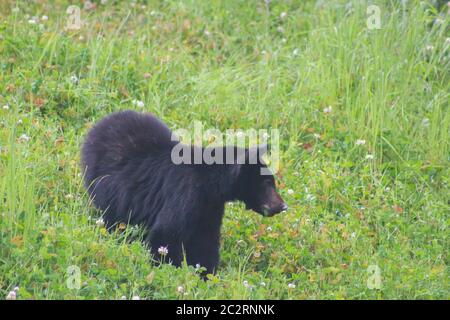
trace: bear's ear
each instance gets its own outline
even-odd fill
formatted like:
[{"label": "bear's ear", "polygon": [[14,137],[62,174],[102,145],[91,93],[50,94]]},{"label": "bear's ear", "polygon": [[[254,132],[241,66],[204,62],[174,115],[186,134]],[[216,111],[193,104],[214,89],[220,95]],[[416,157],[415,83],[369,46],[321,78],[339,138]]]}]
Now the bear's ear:
[{"label": "bear's ear", "polygon": [[268,152],[270,152],[270,145],[266,143],[262,144],[261,144],[257,146],[259,155],[260,155],[260,157],[267,153]]},{"label": "bear's ear", "polygon": [[263,155],[267,153],[269,150],[269,145],[267,144],[262,144],[246,149],[245,156],[245,163],[248,164],[259,164],[263,163],[262,159]]},{"label": "bear's ear", "polygon": [[268,152],[270,147],[268,144],[259,144],[261,145],[254,146],[247,149],[237,148],[234,150],[237,152],[236,157],[236,162],[238,165],[247,164],[257,164],[262,162],[262,156]]}]

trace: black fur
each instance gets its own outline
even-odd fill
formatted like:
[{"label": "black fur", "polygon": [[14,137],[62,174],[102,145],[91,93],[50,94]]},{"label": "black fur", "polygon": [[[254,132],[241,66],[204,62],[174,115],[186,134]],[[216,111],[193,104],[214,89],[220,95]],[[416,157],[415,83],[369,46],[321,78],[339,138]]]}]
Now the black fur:
[{"label": "black fur", "polygon": [[[168,257],[173,264],[180,266],[185,252],[188,264],[205,266],[208,273],[216,271],[219,260],[220,229],[226,201],[243,200],[249,208],[267,215],[272,215],[287,208],[276,191],[273,176],[260,176],[259,170],[264,164],[220,164],[205,165],[174,164],[171,159],[172,148],[180,142],[171,140],[171,132],[167,126],[151,114],[141,114],[131,111],[113,113],[100,121],[88,134],[82,149],[82,165],[85,170],[85,185],[96,207],[104,211],[104,218],[108,228],[121,222],[144,226],[148,232],[145,239],[150,245],[151,251],[155,258],[159,258],[158,247],[168,247]],[[188,147],[191,152],[197,147]]]}]

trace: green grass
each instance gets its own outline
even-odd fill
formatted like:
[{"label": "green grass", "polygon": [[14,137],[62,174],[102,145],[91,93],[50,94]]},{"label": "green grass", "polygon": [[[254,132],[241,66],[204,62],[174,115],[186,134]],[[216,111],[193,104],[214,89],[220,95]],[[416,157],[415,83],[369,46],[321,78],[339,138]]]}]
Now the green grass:
[{"label": "green grass", "polygon": [[[82,30],[65,32],[67,0],[48,4],[44,1],[1,1],[0,10],[0,106],[0,131],[0,299],[18,286],[18,299],[116,299],[138,296],[144,299],[344,299],[449,299],[448,263],[449,181],[449,16],[445,8],[440,14],[431,4],[408,1],[404,8],[395,1],[372,1],[381,8],[381,30],[367,30],[366,1],[322,1],[272,1],[267,7],[264,1],[144,1],[132,6],[131,2],[111,1],[92,10],[81,10]],[[237,204],[227,206],[222,235],[220,271],[208,281],[201,281],[192,267],[152,266],[148,250],[138,241],[130,241],[137,230],[111,234],[94,223],[101,214],[93,209],[83,188],[79,165],[79,148],[88,129],[103,116],[120,109],[137,109],[153,112],[173,128],[189,128],[194,120],[203,121],[206,128],[280,129],[281,168],[277,176],[280,192],[290,207],[288,213],[265,219]],[[378,265],[382,283],[378,290],[367,287],[370,265]],[[77,266],[81,272],[81,288],[70,289],[69,266]],[[133,99],[143,100],[145,108],[133,106]],[[39,16],[37,24],[27,22]],[[331,105],[331,114],[322,110]]]}]

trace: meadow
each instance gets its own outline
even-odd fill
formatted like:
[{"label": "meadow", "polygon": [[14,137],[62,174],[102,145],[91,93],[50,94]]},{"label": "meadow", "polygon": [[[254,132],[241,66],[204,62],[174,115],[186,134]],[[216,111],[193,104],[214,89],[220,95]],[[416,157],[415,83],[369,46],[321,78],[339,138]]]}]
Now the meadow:
[{"label": "meadow", "polygon": [[[5,1],[0,2],[0,299],[449,299],[448,249],[449,197],[449,97],[449,15],[445,4],[439,8],[427,1],[242,1],[78,1]],[[280,168],[276,176],[280,193],[289,206],[288,212],[266,219],[236,203],[227,205],[223,226],[220,270],[202,282],[195,267],[152,264],[148,250],[139,240],[141,229],[131,226],[109,233],[100,222],[101,212],[94,210],[83,187],[79,156],[82,139],[95,122],[111,112],[126,109],[153,112],[172,128],[189,128],[193,121],[202,121],[206,127],[222,129],[278,129],[280,133]],[[80,21],[73,8],[67,12],[69,5],[79,6]]]}]

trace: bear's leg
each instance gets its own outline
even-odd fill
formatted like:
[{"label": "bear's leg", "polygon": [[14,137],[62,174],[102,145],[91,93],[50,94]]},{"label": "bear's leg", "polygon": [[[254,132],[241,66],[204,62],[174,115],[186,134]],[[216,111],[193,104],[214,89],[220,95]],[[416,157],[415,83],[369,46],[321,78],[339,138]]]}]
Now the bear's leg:
[{"label": "bear's leg", "polygon": [[[219,256],[220,238],[219,232],[215,233],[209,232],[203,233],[195,233],[188,242],[184,245],[184,249],[188,265],[196,266],[198,264],[202,267],[206,267],[206,273],[215,273],[217,269],[219,262]],[[207,274],[203,274],[204,277]]]}]

